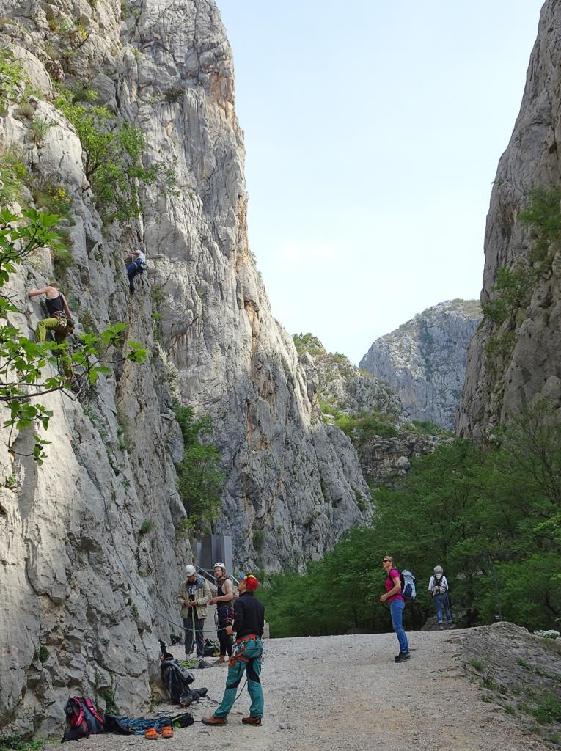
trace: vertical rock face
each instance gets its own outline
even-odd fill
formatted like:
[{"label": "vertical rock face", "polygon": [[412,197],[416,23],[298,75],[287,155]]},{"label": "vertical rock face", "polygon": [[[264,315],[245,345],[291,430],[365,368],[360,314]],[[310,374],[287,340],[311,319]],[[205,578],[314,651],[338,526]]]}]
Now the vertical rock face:
[{"label": "vertical rock face", "polygon": [[[236,562],[276,568],[321,556],[349,526],[364,518],[357,499],[368,493],[352,443],[338,428],[324,424],[290,338],[272,317],[267,297],[247,245],[242,136],[234,114],[232,57],[216,7],[210,0],[150,0],[122,2],[115,0],[0,0],[0,38],[23,62],[34,87],[33,108],[50,126],[40,141],[33,139],[29,123],[11,105],[0,119],[1,148],[16,147],[35,178],[63,186],[71,198],[73,264],[63,284],[79,326],[99,329],[114,321],[128,322],[130,338],[144,343],[151,357],[144,366],[131,366],[117,356],[113,371],[87,400],[52,394],[44,402],[55,411],[48,434],[48,460],[39,468],[30,460],[27,436],[17,438],[15,459],[0,451],[1,473],[6,480],[0,496],[0,567],[4,600],[0,618],[0,725],[7,733],[35,729],[47,734],[61,726],[65,698],[71,693],[113,698],[124,712],[145,709],[158,653],[157,638],[179,631],[175,594],[184,562],[191,559],[190,543],[179,534],[185,512],[177,493],[174,464],[182,455],[181,436],[171,408],[173,396],[212,416],[227,480],[218,528],[233,534]],[[103,226],[85,170],[85,156],[75,130],[53,105],[53,81],[59,85],[90,84],[114,115],[134,122],[146,136],[145,162],[165,164],[174,177],[171,189],[161,180],[143,192],[140,219]],[[44,284],[54,273],[47,249],[17,275],[10,291],[22,311],[12,321],[28,333],[37,325],[38,307],[26,301],[26,288]],[[121,255],[141,241],[146,245],[151,278],[129,296]]]},{"label": "vertical rock face", "polygon": [[561,310],[561,268],[559,250],[551,247],[547,263],[536,266],[533,255],[534,238],[528,228],[520,220],[520,211],[527,205],[530,194],[536,189],[559,189],[561,182],[559,147],[561,140],[561,5],[555,0],[547,0],[542,7],[537,40],[531,55],[521,108],[509,144],[499,163],[487,219],[485,238],[485,262],[481,300],[485,304],[496,299],[497,272],[501,268],[518,269],[528,276],[527,300],[507,321],[500,323],[486,316],[471,345],[458,427],[461,435],[482,437],[537,398],[544,397],[550,401],[553,411],[561,407]]},{"label": "vertical rock face", "polygon": [[449,429],[453,428],[464,379],[468,346],[481,317],[480,307],[476,301],[453,300],[441,303],[422,312],[396,330],[377,339],[360,362],[360,367],[386,382],[397,393],[406,412],[412,419],[432,422]]}]

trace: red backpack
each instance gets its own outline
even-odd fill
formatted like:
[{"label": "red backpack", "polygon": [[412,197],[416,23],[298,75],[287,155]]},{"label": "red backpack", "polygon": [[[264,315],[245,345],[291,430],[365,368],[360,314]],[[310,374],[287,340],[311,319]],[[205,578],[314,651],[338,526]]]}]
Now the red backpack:
[{"label": "red backpack", "polygon": [[92,700],[88,697],[70,697],[65,707],[66,721],[66,726],[62,742],[87,737],[91,734],[101,733],[104,729],[104,719],[102,713],[97,710]]}]

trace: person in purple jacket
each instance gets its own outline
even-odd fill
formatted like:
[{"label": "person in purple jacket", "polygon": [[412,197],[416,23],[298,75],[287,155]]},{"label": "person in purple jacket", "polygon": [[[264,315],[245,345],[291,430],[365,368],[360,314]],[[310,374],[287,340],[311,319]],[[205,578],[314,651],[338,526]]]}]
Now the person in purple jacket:
[{"label": "person in purple jacket", "polygon": [[405,605],[405,601],[401,591],[401,583],[400,572],[393,566],[393,558],[386,554],[383,559],[383,567],[386,574],[384,586],[386,591],[380,597],[380,602],[389,604],[392,621],[392,626],[398,639],[400,652],[394,659],[397,663],[405,661],[410,658],[408,641],[406,633],[403,627],[403,612]]}]

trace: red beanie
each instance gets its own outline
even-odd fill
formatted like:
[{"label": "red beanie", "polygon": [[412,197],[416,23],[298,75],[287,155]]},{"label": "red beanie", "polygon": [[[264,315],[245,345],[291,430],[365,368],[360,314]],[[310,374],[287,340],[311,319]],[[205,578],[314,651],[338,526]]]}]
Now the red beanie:
[{"label": "red beanie", "polygon": [[244,581],[247,591],[255,591],[260,585],[260,583],[256,577],[250,574],[245,576]]}]

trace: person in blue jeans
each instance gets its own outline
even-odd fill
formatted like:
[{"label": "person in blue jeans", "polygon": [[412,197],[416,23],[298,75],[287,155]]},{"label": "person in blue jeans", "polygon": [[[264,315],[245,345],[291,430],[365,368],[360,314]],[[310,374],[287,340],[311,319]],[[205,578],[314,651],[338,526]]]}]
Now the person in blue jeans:
[{"label": "person in blue jeans", "polygon": [[253,596],[260,583],[255,576],[248,575],[238,583],[240,597],[234,602],[234,624],[227,627],[227,633],[236,632],[236,638],[230,660],[224,695],[221,703],[212,716],[201,719],[203,723],[210,726],[225,725],[229,714],[236,699],[238,689],[245,671],[251,702],[249,716],[241,718],[243,724],[257,726],[261,725],[264,707],[263,692],[260,679],[263,648],[262,638],[264,623],[264,605]]},{"label": "person in blue jeans", "polygon": [[403,626],[403,612],[405,605],[405,601],[401,591],[401,584],[400,573],[393,565],[393,560],[391,556],[385,555],[383,559],[383,567],[386,574],[386,578],[384,584],[386,592],[380,596],[380,601],[389,605],[392,619],[392,626],[399,642],[399,654],[394,658],[397,663],[407,660],[410,656],[407,636]]}]

